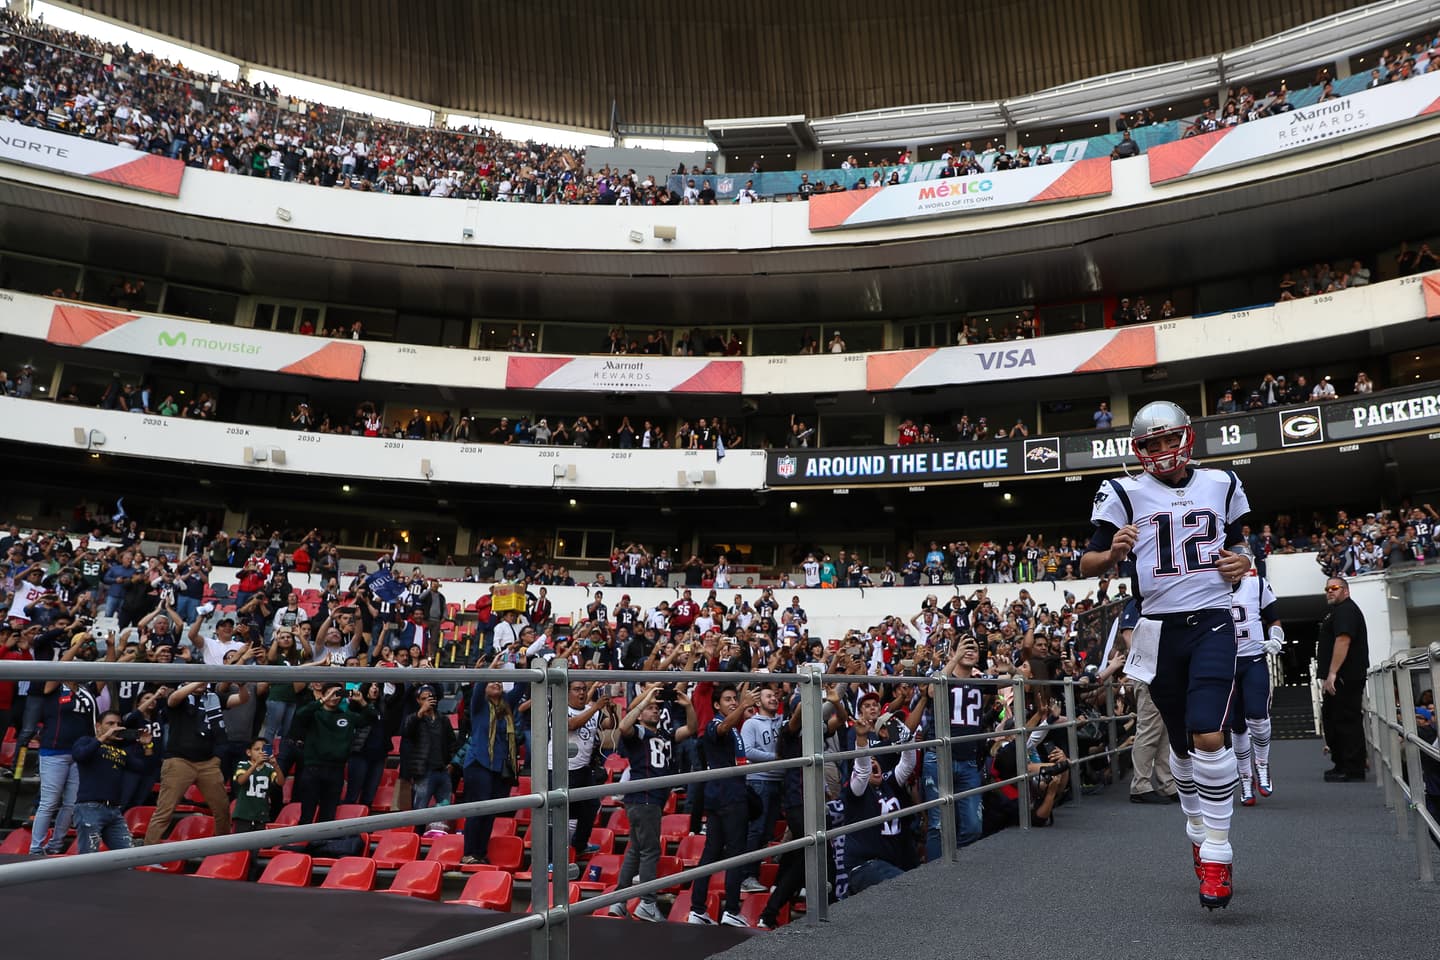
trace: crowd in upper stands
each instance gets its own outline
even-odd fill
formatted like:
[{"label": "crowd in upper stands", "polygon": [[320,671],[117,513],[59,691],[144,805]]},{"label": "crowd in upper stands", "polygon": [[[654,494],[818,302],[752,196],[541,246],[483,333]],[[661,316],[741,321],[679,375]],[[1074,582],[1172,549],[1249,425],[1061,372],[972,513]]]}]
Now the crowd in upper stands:
[{"label": "crowd in upper stands", "polygon": [[[489,129],[446,129],[410,126],[290,98],[269,85],[219,79],[125,46],[104,44],[82,34],[59,30],[8,9],[0,12],[0,117],[178,159],[193,167],[355,191],[516,202],[643,205],[715,203],[710,167],[690,167],[689,176],[703,178],[677,189],[631,170],[586,168],[584,151],[540,142],[507,140]],[[1231,89],[1220,114],[1209,101],[1182,134],[1188,136],[1294,109],[1285,87],[1258,97],[1244,86]],[[993,144],[979,154],[968,143],[946,149],[938,177],[1019,168],[1053,162],[1046,146],[1015,151]],[[1426,73],[1439,35],[1404,51],[1386,51],[1367,82],[1372,87]],[[850,182],[851,157],[831,184],[805,179],[799,199],[824,191],[883,186],[902,181],[897,170]],[[1149,109],[1120,117],[1112,158],[1125,159],[1143,152],[1131,133],[1154,124]],[[1328,72],[1323,70],[1316,83],[1320,100],[1335,96]],[[734,198],[742,204],[762,199],[749,185]],[[911,159],[904,151],[896,159],[897,168]]]}]

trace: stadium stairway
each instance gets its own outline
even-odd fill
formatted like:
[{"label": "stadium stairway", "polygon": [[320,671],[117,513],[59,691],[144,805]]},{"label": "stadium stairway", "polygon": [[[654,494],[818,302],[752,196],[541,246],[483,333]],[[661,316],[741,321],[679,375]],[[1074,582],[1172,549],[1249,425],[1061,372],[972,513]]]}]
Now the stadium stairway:
[{"label": "stadium stairway", "polygon": [[929,864],[831,907],[829,924],[797,922],[718,954],[724,960],[793,960],[795,956],[917,958],[1103,957],[1109,960],[1215,957],[1324,960],[1331,958],[1417,956],[1433,946],[1440,885],[1419,883],[1413,841],[1395,835],[1395,821],[1375,783],[1326,784],[1321,777],[1328,764],[1319,739],[1276,741],[1271,752],[1277,791],[1254,808],[1236,808],[1233,835],[1237,851],[1234,900],[1226,910],[1202,909],[1178,806],[1131,805],[1124,784],[1058,809],[1054,828],[1004,831],[960,852],[958,864]]},{"label": "stadium stairway", "polygon": [[1316,722],[1311,685],[1307,684],[1301,685],[1276,686],[1272,691],[1271,709],[1272,725],[1272,738],[1276,740],[1310,739],[1316,737]]}]

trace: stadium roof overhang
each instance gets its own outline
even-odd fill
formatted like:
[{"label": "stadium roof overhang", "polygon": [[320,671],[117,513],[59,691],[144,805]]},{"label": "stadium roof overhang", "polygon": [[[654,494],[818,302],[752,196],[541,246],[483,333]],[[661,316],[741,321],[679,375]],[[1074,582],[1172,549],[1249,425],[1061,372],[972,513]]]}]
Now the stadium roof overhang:
[{"label": "stadium roof overhang", "polygon": [[738,151],[756,148],[791,147],[806,150],[817,147],[815,135],[804,115],[740,118],[705,120],[703,124],[710,140],[724,151]]},{"label": "stadium roof overhang", "polygon": [[618,253],[557,248],[546,250],[387,242],[197,217],[0,179],[0,248],[215,289],[335,303],[406,303],[408,312],[547,320],[658,316],[677,324],[790,322],[814,318],[866,320],[948,314],[1026,303],[1069,302],[1097,292],[1136,291],[1276,273],[1307,262],[1390,248],[1401,239],[1433,233],[1432,207],[1420,201],[1433,194],[1433,171],[1440,160],[1440,138],[1355,156],[1341,163],[1163,202],[1003,229],[867,244],[764,249]]}]

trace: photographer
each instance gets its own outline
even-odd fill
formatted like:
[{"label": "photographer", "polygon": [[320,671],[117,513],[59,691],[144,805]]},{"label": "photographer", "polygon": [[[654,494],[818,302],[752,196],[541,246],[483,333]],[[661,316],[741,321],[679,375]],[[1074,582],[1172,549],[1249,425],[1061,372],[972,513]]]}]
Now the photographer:
[{"label": "photographer", "polygon": [[94,734],[80,737],[70,751],[78,773],[78,786],[75,804],[78,852],[82,854],[99,852],[101,841],[111,850],[131,848],[130,831],[122,813],[125,775],[142,772],[153,749],[150,731],[126,729],[117,710],[105,710],[94,727]]},{"label": "photographer", "polygon": [[[914,858],[900,821],[896,819],[846,835],[845,857],[850,896],[902,874]],[[897,812],[909,803],[905,784],[915,772],[916,752],[908,750],[902,753],[894,769],[885,772],[876,757],[864,756],[854,761],[846,788],[842,792],[846,823],[856,823],[887,813]],[[863,713],[856,716],[853,726],[857,743],[867,741],[873,730],[873,723]]]},{"label": "photographer", "polygon": [[[599,755],[601,729],[609,730],[618,726],[618,718],[612,702],[610,686],[599,682],[570,681],[568,688],[568,735],[577,745],[577,751],[567,760],[568,784],[571,789],[592,785],[592,768]],[[570,843],[578,856],[589,852],[589,839],[600,805],[598,799],[570,805],[570,814],[574,825]]]},{"label": "photographer", "polygon": [[457,749],[457,737],[447,718],[440,714],[435,687],[420,686],[416,694],[417,710],[406,718],[402,726],[401,736],[407,746],[404,776],[412,782],[412,809],[426,809],[433,800],[438,806],[450,803],[452,786],[448,768],[450,759]]},{"label": "photographer", "polygon": [[[948,726],[949,736],[958,737],[980,734],[984,729],[984,711],[988,690],[983,686],[960,682],[949,686],[949,701],[936,701],[932,711],[933,727],[937,735]],[[982,754],[980,740],[953,743],[951,748],[953,783],[956,792],[978,788],[982,782],[979,760]],[[958,845],[965,846],[981,838],[982,828],[981,797],[977,794],[957,801],[954,805]],[[943,675],[962,681],[978,676],[979,644],[973,636],[966,635],[959,640],[943,670]],[[930,750],[925,753],[922,775],[922,792],[926,800],[939,798],[939,778],[936,751]],[[927,811],[926,860],[938,860],[941,855],[941,808]]]},{"label": "photographer", "polygon": [[319,822],[332,822],[341,798],[345,767],[350,755],[353,735],[358,724],[380,722],[380,715],[367,701],[358,687],[345,697],[345,684],[329,680],[321,685],[319,699],[298,708],[289,735],[302,748],[303,766],[297,784],[298,799],[301,804],[300,824]]}]

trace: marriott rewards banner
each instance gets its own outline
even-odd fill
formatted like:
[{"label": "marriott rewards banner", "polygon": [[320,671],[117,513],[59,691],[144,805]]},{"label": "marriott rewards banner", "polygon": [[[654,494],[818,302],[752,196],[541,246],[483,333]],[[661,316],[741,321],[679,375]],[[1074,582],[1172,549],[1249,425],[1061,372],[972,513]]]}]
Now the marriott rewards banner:
[{"label": "marriott rewards banner", "polygon": [[735,360],[711,360],[700,358],[675,358],[620,356],[571,358],[552,356],[510,356],[507,362],[506,386],[510,389],[589,391],[620,393],[692,393],[739,394],[743,385],[743,362]]},{"label": "marriott rewards banner", "polygon": [[184,167],[181,161],[20,124],[0,119],[0,161],[25,165],[178,198]]},{"label": "marriott rewards banner", "polygon": [[1215,132],[1152,147],[1148,153],[1152,184],[1202,175],[1269,158],[1275,154],[1322,146],[1337,140],[1416,120],[1440,112],[1440,70],[1401,82],[1367,90]]},{"label": "marriott rewards banner", "polygon": [[1145,326],[1110,330],[1090,331],[1048,338],[977,345],[912,350],[872,354],[867,357],[867,390],[879,391],[928,386],[1021,379],[1152,366],[1157,362],[1154,327]]},{"label": "marriott rewards banner", "polygon": [[1110,194],[1113,186],[1109,158],[1080,160],[1070,164],[1054,164],[973,176],[905,183],[881,188],[815,195],[809,202],[809,227],[813,231],[866,226],[927,218],[987,212],[1004,208],[1077,199]]},{"label": "marriott rewards banner", "polygon": [[46,340],[55,344],[172,359],[300,375],[326,379],[356,381],[360,378],[365,349],[360,343],[297,336],[228,326],[210,325],[67,304],[55,304],[53,308]]}]

